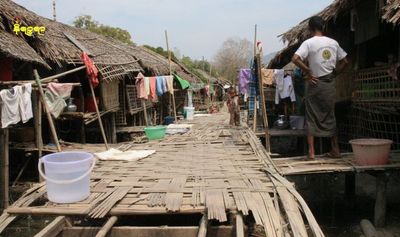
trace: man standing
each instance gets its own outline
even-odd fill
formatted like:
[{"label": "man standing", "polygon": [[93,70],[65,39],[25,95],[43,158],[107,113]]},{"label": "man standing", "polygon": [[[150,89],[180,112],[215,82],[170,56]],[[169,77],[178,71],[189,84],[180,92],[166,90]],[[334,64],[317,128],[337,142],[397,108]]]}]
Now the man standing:
[{"label": "man standing", "polygon": [[326,156],[337,158],[341,157],[338,142],[335,114],[334,115],[336,94],[335,83],[335,78],[338,73],[342,71],[348,62],[346,58],[347,54],[339,45],[338,42],[328,37],[324,36],[323,32],[325,21],[319,16],[310,17],[309,24],[309,29],[313,37],[303,42],[292,58],[292,62],[300,68],[306,73],[308,81],[306,85],[305,103],[306,109],[306,119],[307,139],[309,147],[308,155],[309,159],[314,159],[315,155],[314,141],[314,137],[331,137],[332,150]]}]

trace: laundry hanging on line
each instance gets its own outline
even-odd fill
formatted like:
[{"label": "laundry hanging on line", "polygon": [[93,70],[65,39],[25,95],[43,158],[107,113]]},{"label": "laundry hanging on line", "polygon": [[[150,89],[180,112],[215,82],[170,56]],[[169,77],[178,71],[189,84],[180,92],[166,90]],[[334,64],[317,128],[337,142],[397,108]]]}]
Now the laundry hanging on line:
[{"label": "laundry hanging on line", "polygon": [[274,70],[272,69],[267,69],[263,68],[262,70],[261,68],[262,80],[263,84],[266,85],[272,85],[274,82]]},{"label": "laundry hanging on line", "polygon": [[52,114],[54,118],[58,118],[60,115],[64,110],[67,105],[65,100],[69,98],[70,98],[73,87],[73,83],[49,83],[48,85],[47,83],[47,88],[44,97],[44,99],[46,103],[50,113]]},{"label": "laundry hanging on line", "polygon": [[139,73],[136,78],[136,83],[137,97],[140,99],[148,99],[147,89],[146,91],[145,87],[145,83],[144,78],[145,78],[143,74],[141,73]]},{"label": "laundry hanging on line", "polygon": [[31,99],[32,85],[30,84],[21,85],[15,86],[11,89],[5,89],[0,91],[0,98],[2,106],[1,107],[1,118],[2,128],[5,128],[11,125],[19,123],[21,120],[24,124],[32,118],[33,118],[32,105]]},{"label": "laundry hanging on line", "polygon": [[[290,98],[291,101],[294,102],[296,101],[296,97],[295,95],[293,83],[292,78],[290,75],[287,75],[282,78],[281,76],[277,77],[277,86],[275,96],[275,103],[278,105],[281,99]],[[279,87],[278,84],[278,79],[279,81]]]},{"label": "laundry hanging on line", "polygon": [[91,59],[89,57],[84,51],[81,56],[81,61],[85,64],[86,68],[86,72],[90,83],[92,84],[93,88],[95,88],[99,85],[98,74],[98,70]]},{"label": "laundry hanging on line", "polygon": [[251,80],[251,69],[240,69],[239,74],[239,90],[241,94],[248,94],[249,92],[249,84]]},{"label": "laundry hanging on line", "polygon": [[159,97],[166,93],[174,94],[174,79],[176,79],[182,90],[186,89],[191,88],[191,84],[186,80],[183,79],[176,74],[167,76],[146,77],[140,72],[136,78],[137,97],[141,99],[149,99],[153,102],[157,102]]},{"label": "laundry hanging on line", "polygon": [[149,96],[152,102],[158,102],[157,89],[156,90],[157,81],[156,77],[151,77],[149,78],[150,90],[150,94]]}]

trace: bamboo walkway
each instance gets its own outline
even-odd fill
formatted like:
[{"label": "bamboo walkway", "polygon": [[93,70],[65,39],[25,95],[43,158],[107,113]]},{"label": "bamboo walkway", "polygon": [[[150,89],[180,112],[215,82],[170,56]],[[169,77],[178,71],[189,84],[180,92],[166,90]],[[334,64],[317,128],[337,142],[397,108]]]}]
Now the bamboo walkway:
[{"label": "bamboo walkway", "polygon": [[[208,117],[196,118],[193,122],[193,128],[187,134],[169,136],[163,140],[143,144],[123,145],[131,149],[149,149],[156,150],[156,154],[137,162],[108,161],[98,162],[92,175],[91,194],[89,198],[81,202],[73,204],[57,204],[47,201],[45,186],[41,183],[29,190],[0,216],[0,234],[18,215],[53,215],[58,217],[37,236],[48,236],[49,231],[60,233],[66,226],[72,228],[70,223],[64,219],[73,216],[83,219],[107,219],[97,236],[104,236],[117,221],[118,216],[152,215],[157,214],[187,214],[198,213],[204,215],[196,236],[205,236],[208,220],[216,220],[220,222],[229,223],[228,217],[232,214],[236,216],[235,228],[237,236],[244,236],[243,216],[253,215],[256,224],[263,226],[266,236],[324,236],[320,228],[306,203],[289,182],[280,175],[272,160],[254,133],[247,128],[232,128],[227,125],[227,114],[219,114]],[[91,147],[92,153],[96,150]]]}]

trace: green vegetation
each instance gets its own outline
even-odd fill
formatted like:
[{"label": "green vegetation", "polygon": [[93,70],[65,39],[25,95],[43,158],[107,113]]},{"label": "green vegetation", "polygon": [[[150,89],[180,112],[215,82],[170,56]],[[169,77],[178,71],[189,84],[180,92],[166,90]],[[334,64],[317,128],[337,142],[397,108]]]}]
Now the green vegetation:
[{"label": "green vegetation", "polygon": [[87,15],[83,15],[75,18],[73,25],[78,28],[81,28],[86,29],[95,33],[110,37],[125,43],[130,44],[134,44],[134,42],[132,41],[130,33],[126,30],[116,27],[109,26],[101,24],[93,19],[91,16]]},{"label": "green vegetation", "polygon": [[[148,45],[143,45],[143,47],[147,48],[167,58],[168,58],[168,51],[163,49],[163,48],[159,46],[159,47],[156,48]],[[174,61],[179,61],[173,52],[171,52],[171,59]]]}]

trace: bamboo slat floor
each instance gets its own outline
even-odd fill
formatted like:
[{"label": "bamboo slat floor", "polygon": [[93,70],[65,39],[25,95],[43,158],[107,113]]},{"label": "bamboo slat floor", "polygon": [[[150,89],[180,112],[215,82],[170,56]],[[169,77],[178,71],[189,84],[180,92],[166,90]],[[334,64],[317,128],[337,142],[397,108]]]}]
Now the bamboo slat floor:
[{"label": "bamboo slat floor", "polygon": [[354,155],[351,153],[344,154],[342,158],[328,158],[321,156],[317,156],[317,158],[313,160],[309,160],[305,159],[306,157],[277,158],[272,160],[280,173],[285,176],[296,175],[318,174],[329,173],[357,173],[371,171],[381,171],[400,170],[400,152],[392,152],[390,156],[389,162],[387,165],[383,165],[361,166],[356,164],[354,160]]},{"label": "bamboo slat floor", "polygon": [[[290,183],[280,175],[271,159],[255,134],[246,127],[233,128],[227,125],[227,114],[220,114],[207,117],[196,118],[193,122],[193,128],[186,134],[169,136],[161,141],[154,141],[144,144],[124,145],[123,147],[133,149],[147,149],[156,150],[155,154],[138,162],[102,161],[97,163],[91,177],[91,196],[82,202],[71,204],[58,204],[47,201],[43,184],[39,184],[24,195],[0,216],[0,232],[18,215],[39,215],[76,216],[95,219],[103,217],[164,214],[204,213],[209,219],[227,222],[229,213],[240,213],[246,216],[252,214],[257,224],[264,226],[266,236],[320,236],[324,236],[319,226],[305,202]],[[90,152],[100,151],[104,147],[91,145]]]}]

